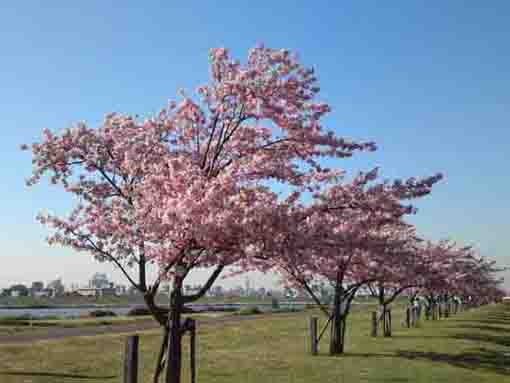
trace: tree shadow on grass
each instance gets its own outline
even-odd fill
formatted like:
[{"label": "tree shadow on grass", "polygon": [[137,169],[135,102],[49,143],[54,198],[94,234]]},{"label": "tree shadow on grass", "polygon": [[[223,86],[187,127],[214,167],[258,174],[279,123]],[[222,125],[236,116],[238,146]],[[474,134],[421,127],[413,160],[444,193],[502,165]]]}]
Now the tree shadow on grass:
[{"label": "tree shadow on grass", "polygon": [[[502,352],[499,352],[482,348],[475,350],[475,351],[452,355],[452,354],[433,352],[427,352],[399,350],[394,353],[362,353],[350,352],[337,356],[340,359],[353,357],[356,358],[402,358],[410,360],[427,360],[440,363],[446,363],[458,367],[473,370],[487,370],[499,374],[506,375],[510,375],[510,354],[506,355]],[[325,354],[319,354],[319,356],[332,358],[332,356]]]},{"label": "tree shadow on grass", "polygon": [[59,373],[46,372],[34,371],[0,371],[0,376],[24,376],[28,377],[32,376],[33,377],[37,376],[42,377],[54,377],[76,379],[103,380],[106,379],[113,379],[118,377],[117,375],[103,376],[94,376],[77,374]]},{"label": "tree shadow on grass", "polygon": [[496,320],[507,321],[509,325],[510,323],[510,315],[496,314],[492,314],[485,317],[489,320]]},{"label": "tree shadow on grass", "polygon": [[509,333],[510,329],[508,328],[496,326],[482,325],[478,325],[462,324],[464,325],[456,326],[458,328],[474,330],[479,331],[500,332],[505,333]]},{"label": "tree shadow on grass", "polygon": [[[492,343],[496,345],[510,347],[510,336],[494,335],[483,333],[453,333],[455,334],[433,335],[412,335],[408,334],[394,335],[395,338],[404,339],[443,339],[447,338],[459,340],[464,340],[477,342],[481,342]],[[472,326],[473,330],[484,329],[483,327]]]},{"label": "tree shadow on grass", "polygon": [[482,348],[475,352],[467,352],[454,355],[442,353],[432,352],[406,351],[397,351],[396,356],[399,357],[411,360],[417,359],[445,363],[458,367],[474,370],[487,370],[504,375],[510,375],[510,356],[506,356],[503,352],[498,352]]},{"label": "tree shadow on grass", "polygon": [[456,326],[456,323],[475,323],[483,325],[490,325],[488,326],[494,325],[496,326],[501,325],[506,326],[510,326],[510,321],[506,320],[501,320],[484,318],[483,320],[471,319],[468,320],[464,319],[455,319],[450,322],[452,326]]},{"label": "tree shadow on grass", "polygon": [[510,336],[505,336],[497,335],[497,336],[485,334],[473,333],[467,334],[469,333],[461,333],[457,334],[453,334],[448,337],[460,340],[468,340],[478,342],[483,342],[492,343],[497,345],[510,347]]}]

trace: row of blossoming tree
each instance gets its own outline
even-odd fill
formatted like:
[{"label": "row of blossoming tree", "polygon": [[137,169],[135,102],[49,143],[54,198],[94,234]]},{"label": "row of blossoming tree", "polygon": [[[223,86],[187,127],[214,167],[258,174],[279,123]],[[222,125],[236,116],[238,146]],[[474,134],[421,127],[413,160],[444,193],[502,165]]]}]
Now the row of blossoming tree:
[{"label": "row of blossoming tree", "polygon": [[[324,167],[325,160],[342,159],[359,152],[377,150],[374,142],[354,142],[324,129],[320,121],[331,110],[328,105],[317,100],[319,87],[313,70],[305,67],[288,50],[276,50],[259,46],[250,51],[245,64],[230,59],[227,49],[213,49],[210,53],[210,82],[198,88],[196,98],[181,93],[181,102],[172,102],[156,116],[142,122],[131,116],[111,113],[97,129],[81,123],[59,134],[44,130],[42,141],[31,146],[34,168],[28,185],[36,184],[44,174],[76,199],[76,205],[67,218],[42,213],[37,218],[52,229],[49,242],[89,253],[98,260],[112,262],[143,296],[148,308],[164,330],[153,382],[157,382],[166,365],[166,382],[178,383],[181,376],[181,339],[185,330],[181,318],[184,306],[204,296],[220,275],[226,272],[273,271],[280,273],[289,284],[306,290],[331,322],[331,354],[343,352],[347,319],[352,301],[360,288],[367,287],[376,293],[384,310],[401,292],[419,289],[433,298],[443,294],[485,296],[498,294],[491,264],[473,254],[471,248],[459,248],[448,242],[432,243],[421,240],[404,218],[416,210],[409,201],[425,196],[441,178],[440,174],[420,179],[380,181],[376,169],[359,174],[350,181],[344,180],[344,171]],[[212,272],[197,294],[183,294],[183,282],[196,268],[208,268]],[[161,283],[166,280],[173,282],[169,308],[158,306],[155,298]],[[314,283],[330,283],[335,292],[333,305],[324,304],[314,290]],[[159,273],[156,279],[148,280],[149,265],[156,265]],[[273,191],[276,184],[287,186],[288,193],[284,196]]]}]

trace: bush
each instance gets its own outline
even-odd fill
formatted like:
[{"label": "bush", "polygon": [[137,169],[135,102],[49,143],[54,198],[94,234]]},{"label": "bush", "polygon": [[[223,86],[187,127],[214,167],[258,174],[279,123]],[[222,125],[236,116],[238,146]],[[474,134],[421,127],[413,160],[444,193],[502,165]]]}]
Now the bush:
[{"label": "bush", "polygon": [[91,317],[95,318],[102,317],[111,317],[116,316],[116,313],[112,311],[108,310],[94,310],[90,312],[89,312],[88,316]]},{"label": "bush", "polygon": [[[152,315],[150,311],[147,307],[143,306],[138,306],[140,307],[135,307],[129,310],[127,314],[125,315],[130,316],[148,316]],[[182,307],[182,313],[185,314],[192,314],[198,312],[187,306]],[[160,311],[162,312],[162,314],[166,315],[168,310],[164,309]]]},{"label": "bush", "polygon": [[290,313],[299,312],[303,311],[303,308],[285,307],[287,308],[272,309],[271,312],[274,313]]},{"label": "bush", "polygon": [[237,312],[238,310],[238,308],[231,306],[233,307],[225,306],[209,306],[204,310],[202,311],[207,312]]},{"label": "bush", "polygon": [[127,316],[146,316],[151,315],[151,313],[149,309],[145,307],[134,307],[128,311]]},{"label": "bush", "polygon": [[58,323],[50,322],[45,322],[46,320],[61,319],[60,317],[56,317],[51,316],[45,317],[32,317],[28,314],[18,316],[14,317],[0,317],[0,325],[9,326],[15,326],[19,327],[24,326],[32,326],[47,327],[56,326]]},{"label": "bush", "polygon": [[238,311],[237,312],[238,315],[256,315],[264,313],[256,306],[252,306],[250,307],[246,307],[242,308]]}]

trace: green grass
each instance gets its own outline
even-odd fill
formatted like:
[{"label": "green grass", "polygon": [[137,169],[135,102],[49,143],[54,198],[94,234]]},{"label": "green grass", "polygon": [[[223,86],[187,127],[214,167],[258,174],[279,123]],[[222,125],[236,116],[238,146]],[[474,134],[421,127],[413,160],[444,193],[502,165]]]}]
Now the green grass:
[{"label": "green grass", "polygon": [[21,332],[32,331],[43,332],[45,328],[56,327],[67,328],[86,327],[104,325],[118,325],[134,323],[141,321],[145,321],[152,320],[152,317],[148,316],[131,317],[123,316],[117,316],[115,317],[85,318],[67,319],[35,319],[31,321],[27,319],[9,318],[0,318],[0,335],[20,333]]},{"label": "green grass", "polygon": [[[308,354],[305,335],[311,310],[292,314],[262,315],[251,321],[199,326],[198,341],[198,382],[347,382],[415,382],[510,383],[510,350],[510,307],[492,305],[457,315],[449,319],[437,321],[423,321],[421,328],[407,329],[401,327],[402,310],[394,310],[393,317],[394,336],[390,339],[370,337],[370,315],[368,311],[357,311],[349,319],[346,354],[340,357],[330,357],[327,353],[327,335],[320,345],[320,355],[313,357]],[[125,336],[111,336],[72,338],[60,341],[39,342],[33,345],[0,345],[0,383],[105,382],[120,383],[122,354]],[[141,335],[140,382],[149,382],[161,336],[155,330]],[[183,382],[189,382],[187,361],[185,359]],[[321,317],[321,327],[326,321]],[[188,356],[186,346],[184,356]]]},{"label": "green grass", "polygon": [[[44,329],[55,327],[66,328],[89,327],[105,325],[120,325],[136,323],[142,321],[153,321],[152,316],[116,316],[114,317],[84,318],[64,319],[35,319],[31,321],[25,318],[0,318],[0,335],[13,334],[28,331],[36,331],[39,333],[46,331]],[[199,314],[184,315],[198,318],[206,316],[219,316],[230,315],[227,313],[216,313],[212,314],[208,313]]]}]

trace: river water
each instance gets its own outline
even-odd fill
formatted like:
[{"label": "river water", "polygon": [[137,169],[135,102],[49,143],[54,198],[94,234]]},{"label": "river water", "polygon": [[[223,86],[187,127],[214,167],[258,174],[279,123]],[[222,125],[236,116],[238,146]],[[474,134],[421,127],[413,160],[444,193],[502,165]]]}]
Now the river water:
[{"label": "river water", "polygon": [[[140,305],[131,305],[129,306],[110,306],[93,307],[89,306],[85,307],[53,308],[0,308],[0,317],[11,317],[30,316],[35,318],[48,317],[71,318],[75,318],[87,316],[91,311],[98,310],[106,310],[114,312],[117,315],[126,315],[132,309],[136,307],[143,307]],[[233,303],[231,304],[192,304],[188,306],[197,311],[220,310],[230,310],[234,311],[244,307],[257,307],[262,311],[269,311],[272,307],[270,303],[264,304]],[[299,309],[304,307],[305,302],[287,302],[279,304],[280,308],[294,308]]]}]

